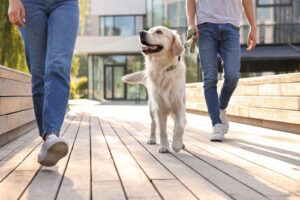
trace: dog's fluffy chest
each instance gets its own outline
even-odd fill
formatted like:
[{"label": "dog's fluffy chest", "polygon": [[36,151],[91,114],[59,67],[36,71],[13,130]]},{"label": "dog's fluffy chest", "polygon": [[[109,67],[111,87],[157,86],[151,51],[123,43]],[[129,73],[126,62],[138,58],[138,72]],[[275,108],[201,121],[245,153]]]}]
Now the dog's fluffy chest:
[{"label": "dog's fluffy chest", "polygon": [[152,100],[152,102],[157,109],[159,109],[164,108],[169,110],[170,109],[179,103],[183,101],[184,95],[184,86],[185,78],[184,80],[185,75],[183,66],[177,66],[179,67],[173,70],[177,70],[175,71],[157,70],[153,69],[151,71],[151,68],[147,70],[148,81],[147,86],[149,94],[149,96]]}]

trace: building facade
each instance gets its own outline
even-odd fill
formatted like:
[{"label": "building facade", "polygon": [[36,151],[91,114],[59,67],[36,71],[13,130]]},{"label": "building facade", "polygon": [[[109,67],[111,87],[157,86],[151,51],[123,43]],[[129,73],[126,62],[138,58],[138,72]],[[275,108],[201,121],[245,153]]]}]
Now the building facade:
[{"label": "building facade", "polygon": [[140,51],[138,32],[145,28],[146,8],[146,1],[142,0],[124,0],[120,1],[114,0],[90,0],[88,6],[89,12],[86,17],[86,21],[84,35],[78,37],[76,45],[76,52],[88,54],[88,72],[89,98],[99,100],[124,100],[147,99],[147,92],[143,85],[129,85],[122,82],[121,77],[126,74],[141,70],[143,69],[143,58]]},{"label": "building facade", "polygon": [[[126,100],[147,99],[147,92],[143,85],[131,85],[125,84],[121,81],[121,77],[125,74],[137,71],[142,70],[144,61],[141,53],[141,47],[139,43],[138,32],[143,29],[147,29],[154,26],[163,25],[176,30],[184,41],[187,26],[185,8],[185,0],[90,0],[89,5],[89,13],[86,17],[85,31],[84,36],[79,36],[77,40],[76,47],[77,52],[88,54],[89,98],[99,100]],[[269,74],[287,73],[300,71],[300,0],[255,0],[255,10],[258,30],[257,28],[258,45],[254,51],[250,52],[246,52],[246,45],[249,28],[245,15],[241,13],[240,39],[242,47],[242,58],[241,77],[258,76]],[[202,74],[200,60],[197,50],[195,54],[189,54],[187,50],[183,57],[187,66],[187,82],[195,82],[202,81]],[[219,66],[219,78],[222,79],[222,63],[220,59]]]}]

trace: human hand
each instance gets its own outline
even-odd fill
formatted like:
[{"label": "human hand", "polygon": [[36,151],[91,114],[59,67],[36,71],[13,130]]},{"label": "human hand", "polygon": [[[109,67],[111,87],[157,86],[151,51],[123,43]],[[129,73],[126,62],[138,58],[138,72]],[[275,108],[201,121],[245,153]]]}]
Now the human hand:
[{"label": "human hand", "polygon": [[194,33],[196,37],[192,38],[195,40],[199,39],[198,38],[198,29],[196,25],[189,25],[188,29],[192,29],[196,32]]},{"label": "human hand", "polygon": [[256,45],[256,27],[252,27],[251,26],[250,31],[248,35],[248,36],[247,47],[248,45],[247,51],[250,51],[254,49]]},{"label": "human hand", "polygon": [[[9,19],[11,23],[17,25],[21,27],[24,27],[25,17],[25,10],[23,6],[23,5],[20,0],[9,0],[9,4],[8,13]],[[21,21],[20,15],[21,14],[22,19]],[[23,20],[23,23],[22,21]]]},{"label": "human hand", "polygon": [[194,53],[196,47],[197,39],[198,39],[196,35],[197,33],[194,28],[195,27],[189,27],[187,31],[186,40],[184,43],[184,45],[187,49],[188,45],[190,48],[190,52],[193,53]]}]

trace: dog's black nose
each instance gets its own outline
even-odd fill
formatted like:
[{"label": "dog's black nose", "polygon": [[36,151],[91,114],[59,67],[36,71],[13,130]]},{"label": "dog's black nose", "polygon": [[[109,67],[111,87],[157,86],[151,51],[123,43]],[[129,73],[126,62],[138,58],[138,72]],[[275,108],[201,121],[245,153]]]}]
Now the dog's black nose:
[{"label": "dog's black nose", "polygon": [[140,38],[144,38],[147,32],[143,30],[139,32]]}]

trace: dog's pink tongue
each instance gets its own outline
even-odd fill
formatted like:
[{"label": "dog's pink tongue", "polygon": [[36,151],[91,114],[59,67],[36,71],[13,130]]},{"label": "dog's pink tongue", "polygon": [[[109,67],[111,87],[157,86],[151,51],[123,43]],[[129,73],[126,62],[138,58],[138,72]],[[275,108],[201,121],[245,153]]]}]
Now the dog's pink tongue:
[{"label": "dog's pink tongue", "polygon": [[152,50],[156,50],[157,48],[157,46],[150,46],[148,47]]}]

